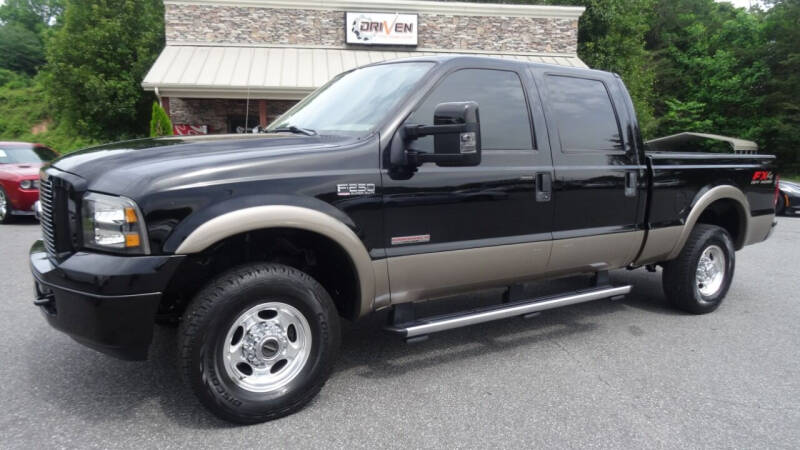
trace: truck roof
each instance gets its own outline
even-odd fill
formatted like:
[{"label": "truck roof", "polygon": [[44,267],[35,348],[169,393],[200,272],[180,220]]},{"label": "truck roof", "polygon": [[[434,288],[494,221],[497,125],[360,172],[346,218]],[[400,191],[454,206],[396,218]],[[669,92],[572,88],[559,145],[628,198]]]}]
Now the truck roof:
[{"label": "truck roof", "polygon": [[500,58],[476,54],[444,54],[440,55],[428,55],[418,56],[388,60],[362,66],[358,67],[364,67],[402,62],[419,61],[432,61],[440,63],[446,63],[458,65],[465,64],[475,64],[479,66],[488,62],[494,62],[501,61],[506,64],[514,66],[527,67],[533,67],[543,69],[551,69],[561,71],[573,71],[577,73],[591,73],[617,76],[616,74],[605,71],[580,67],[570,67],[562,65],[536,62],[525,61],[511,58]]}]

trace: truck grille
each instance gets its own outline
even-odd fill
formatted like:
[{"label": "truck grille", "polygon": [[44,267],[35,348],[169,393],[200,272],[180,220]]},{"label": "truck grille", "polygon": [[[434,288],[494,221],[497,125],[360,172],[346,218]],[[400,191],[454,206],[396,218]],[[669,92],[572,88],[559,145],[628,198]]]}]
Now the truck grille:
[{"label": "truck grille", "polygon": [[56,256],[56,233],[54,219],[55,199],[52,178],[48,178],[41,180],[39,193],[41,209],[40,223],[42,228],[43,240],[47,252],[52,256]]}]

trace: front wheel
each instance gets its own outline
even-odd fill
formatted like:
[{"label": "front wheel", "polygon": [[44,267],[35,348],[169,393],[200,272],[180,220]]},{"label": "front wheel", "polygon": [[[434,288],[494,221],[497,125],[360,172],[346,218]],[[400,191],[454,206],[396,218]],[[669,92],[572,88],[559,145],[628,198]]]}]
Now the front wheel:
[{"label": "front wheel", "polygon": [[670,303],[677,308],[695,314],[710,313],[719,307],[726,295],[732,281],[735,265],[735,252],[730,235],[721,227],[698,223],[692,231],[681,252],[677,258],[665,264],[662,278],[663,288]]},{"label": "front wheel", "polygon": [[2,187],[0,187],[0,224],[5,224],[10,222],[12,218],[11,211],[11,205],[10,200]]},{"label": "front wheel", "polygon": [[785,198],[783,192],[779,192],[776,205],[776,215],[780,216],[785,214],[785,210],[786,206]]},{"label": "front wheel", "polygon": [[320,284],[306,274],[293,268],[277,264],[255,264],[238,268],[219,276],[197,295],[187,310],[180,328],[180,360],[185,379],[203,404],[221,418],[238,423],[256,423],[274,419],[293,413],[312,400],[326,382],[338,353],[340,334],[337,311],[329,295]]}]

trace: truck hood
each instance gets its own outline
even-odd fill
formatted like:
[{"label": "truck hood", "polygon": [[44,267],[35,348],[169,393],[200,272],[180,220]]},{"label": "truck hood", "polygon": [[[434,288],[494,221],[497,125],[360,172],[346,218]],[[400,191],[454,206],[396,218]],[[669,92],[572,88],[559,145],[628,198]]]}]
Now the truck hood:
[{"label": "truck hood", "polygon": [[133,197],[145,190],[166,190],[201,184],[228,181],[238,173],[258,173],[267,174],[288,169],[281,161],[292,160],[292,170],[298,170],[298,157],[311,169],[315,159],[304,157],[319,152],[329,151],[356,141],[353,137],[337,135],[305,136],[282,133],[253,135],[220,135],[175,137],[127,141],[90,148],[65,156],[55,161],[51,166],[85,179],[88,190]]},{"label": "truck hood", "polygon": [[0,171],[11,174],[16,177],[24,179],[31,178],[38,178],[38,174],[42,164],[40,163],[22,163],[20,164],[0,164]]}]

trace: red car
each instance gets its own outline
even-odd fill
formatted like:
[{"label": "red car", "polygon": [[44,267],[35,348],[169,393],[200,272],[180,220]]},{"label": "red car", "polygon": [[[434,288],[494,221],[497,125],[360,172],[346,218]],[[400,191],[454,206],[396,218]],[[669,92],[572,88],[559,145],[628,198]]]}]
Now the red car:
[{"label": "red car", "polygon": [[59,154],[44,145],[19,142],[0,142],[0,223],[7,223],[14,215],[34,215],[33,207],[39,196],[39,169],[43,164],[56,158]]}]

